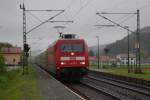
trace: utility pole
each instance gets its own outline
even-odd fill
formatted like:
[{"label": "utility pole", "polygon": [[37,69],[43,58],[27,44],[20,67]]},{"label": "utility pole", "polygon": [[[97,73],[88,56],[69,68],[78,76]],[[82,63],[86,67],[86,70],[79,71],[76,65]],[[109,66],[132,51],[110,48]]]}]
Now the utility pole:
[{"label": "utility pole", "polygon": [[[28,61],[29,53],[28,53],[30,48],[29,47],[27,43],[27,40],[26,35],[32,31],[38,28],[42,25],[50,21],[56,17],[64,12],[64,10],[30,10],[26,9],[24,4],[24,2],[22,6],[20,3],[20,8],[23,12],[23,52],[22,59],[23,73],[22,73],[24,76],[26,70],[26,73],[28,73]],[[42,22],[38,25],[37,25],[31,29],[27,31],[26,28],[26,12],[41,12],[42,11],[51,12],[52,11],[59,12],[57,13],[53,16],[44,21],[39,20]],[[64,21],[52,21],[52,23],[57,22],[66,22]],[[73,21],[69,21],[67,22],[71,22]]]},{"label": "utility pole", "polygon": [[141,63],[140,48],[140,12],[138,8],[136,13],[110,13],[104,12],[100,13],[96,13],[97,15],[105,19],[106,20],[107,20],[112,23],[115,24],[115,25],[127,30],[130,32],[134,33],[134,32],[119,24],[114,21],[113,21],[106,17],[101,14],[133,14],[137,15],[137,27],[136,40],[136,44],[135,42],[136,48],[135,47],[136,51],[136,64],[135,73],[141,73]]},{"label": "utility pole", "polygon": [[97,40],[97,45],[98,43],[97,49],[97,53],[98,53],[97,57],[98,69],[100,68],[99,64],[100,62],[99,58],[100,60],[99,48],[99,36],[96,36]]},{"label": "utility pole", "polygon": [[[95,27],[115,27],[116,25],[108,25],[107,23],[106,25],[94,25]],[[99,36],[96,36],[98,38],[98,55],[99,55]],[[106,49],[104,50],[106,54],[109,52],[109,49],[106,48]],[[99,59],[98,59],[98,68],[99,68],[99,64],[100,62]],[[103,68],[102,62],[101,62],[101,68]],[[97,58],[100,58],[100,57],[97,57]],[[105,50],[106,50],[106,51]]]},{"label": "utility pole", "polygon": [[[128,32],[128,44],[127,42],[128,46],[128,73],[130,73],[130,41],[129,34],[129,30],[128,30],[127,34]],[[128,28],[129,29],[129,26]]]},{"label": "utility pole", "polygon": [[23,50],[22,61],[23,73],[22,72],[23,76],[25,73],[25,64],[27,63],[25,59],[26,59],[25,56],[26,54],[24,45],[26,44],[26,16],[25,9],[26,11],[24,3],[22,7],[22,5],[20,5],[20,9],[24,10],[23,11]]},{"label": "utility pole", "polygon": [[137,9],[137,42],[138,46],[137,47],[137,51],[136,55],[138,59],[137,62],[138,60],[138,64],[137,73],[141,73],[141,53],[139,52],[141,52],[140,48],[141,50],[140,43],[140,11],[141,10]]},{"label": "utility pole", "polygon": [[130,73],[130,54],[129,50],[130,52],[130,47],[129,34],[129,26],[125,26],[128,30],[127,29],[128,37],[127,36],[128,40],[127,47],[128,51],[127,49],[128,53],[127,51],[128,55],[128,64],[127,62],[128,73]]},{"label": "utility pole", "polygon": [[30,65],[32,62],[32,57],[31,53],[32,53],[30,48],[30,55],[29,53],[30,59]]}]

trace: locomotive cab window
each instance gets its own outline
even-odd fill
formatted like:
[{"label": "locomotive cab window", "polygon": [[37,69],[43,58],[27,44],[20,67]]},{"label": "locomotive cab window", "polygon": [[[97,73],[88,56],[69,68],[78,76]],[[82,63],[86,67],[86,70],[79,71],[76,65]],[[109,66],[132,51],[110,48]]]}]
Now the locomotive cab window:
[{"label": "locomotive cab window", "polygon": [[61,44],[61,51],[64,52],[83,52],[83,44]]}]

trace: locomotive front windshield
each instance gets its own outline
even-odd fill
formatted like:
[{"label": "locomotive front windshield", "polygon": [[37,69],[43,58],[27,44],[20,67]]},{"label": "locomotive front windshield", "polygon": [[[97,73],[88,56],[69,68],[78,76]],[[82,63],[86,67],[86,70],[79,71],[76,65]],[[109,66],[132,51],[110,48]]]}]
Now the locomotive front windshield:
[{"label": "locomotive front windshield", "polygon": [[62,44],[61,47],[61,51],[64,52],[83,52],[83,44]]}]

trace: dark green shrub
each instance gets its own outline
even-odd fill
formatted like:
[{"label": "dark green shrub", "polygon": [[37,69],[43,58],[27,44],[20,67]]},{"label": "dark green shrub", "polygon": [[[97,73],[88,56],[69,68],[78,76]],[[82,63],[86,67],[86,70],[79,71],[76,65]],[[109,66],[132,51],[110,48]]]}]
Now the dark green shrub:
[{"label": "dark green shrub", "polygon": [[4,57],[1,55],[0,56],[0,73],[5,72],[6,72],[6,68],[5,61]]},{"label": "dark green shrub", "polygon": [[8,77],[4,76],[0,76],[0,88],[4,89],[5,88],[7,87],[8,83]]}]

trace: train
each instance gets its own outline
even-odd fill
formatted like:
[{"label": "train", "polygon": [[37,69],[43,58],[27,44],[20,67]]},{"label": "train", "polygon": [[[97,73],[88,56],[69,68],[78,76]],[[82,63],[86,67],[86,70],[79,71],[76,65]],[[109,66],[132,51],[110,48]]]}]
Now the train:
[{"label": "train", "polygon": [[41,67],[49,72],[53,75],[60,79],[74,80],[80,80],[85,76],[88,74],[89,66],[89,62],[88,47],[84,39],[80,39],[74,34],[62,34],[58,40],[53,43],[48,47],[46,51],[37,57],[38,59],[36,62],[41,65]]}]

